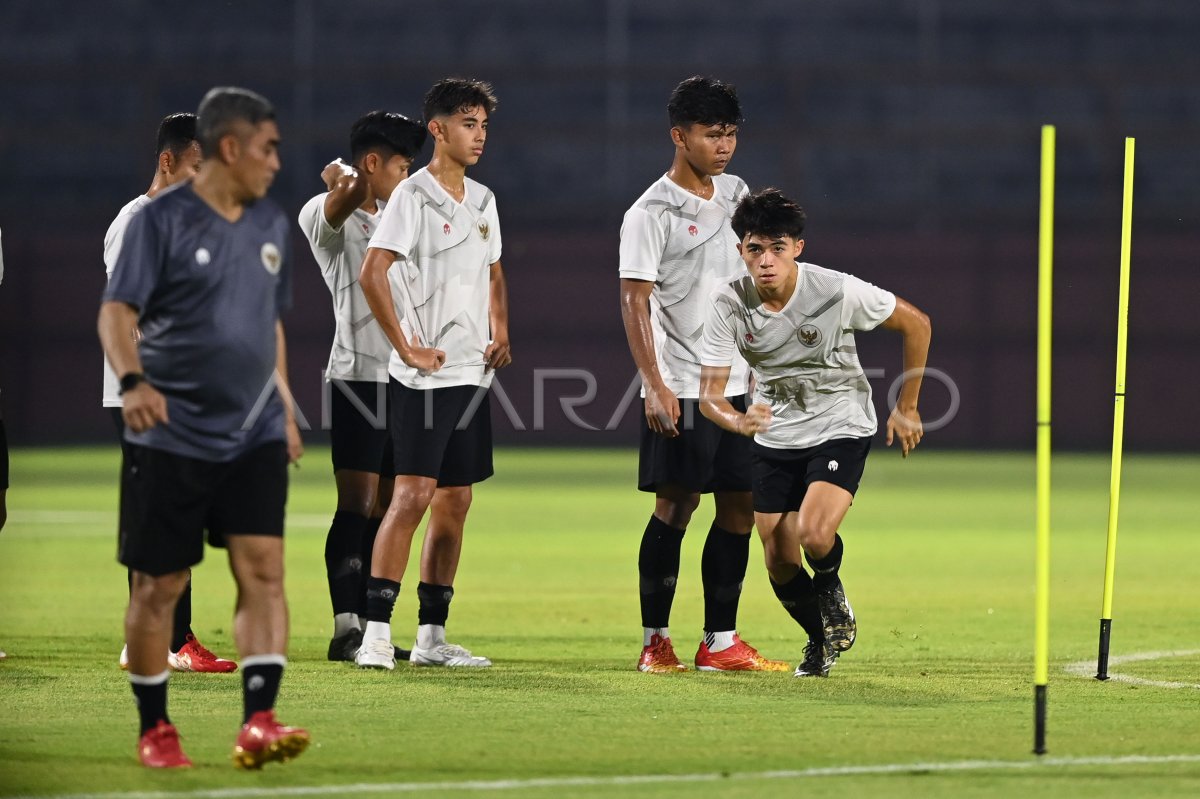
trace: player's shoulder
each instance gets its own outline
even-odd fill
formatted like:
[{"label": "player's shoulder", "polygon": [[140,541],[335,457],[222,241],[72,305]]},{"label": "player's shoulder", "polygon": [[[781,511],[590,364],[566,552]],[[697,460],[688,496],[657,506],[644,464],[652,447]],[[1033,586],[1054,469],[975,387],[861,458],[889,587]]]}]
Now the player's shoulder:
[{"label": "player's shoulder", "polygon": [[680,208],[683,202],[674,189],[665,174],[647,188],[634,202],[626,212],[626,216],[640,212],[656,217],[672,208]]},{"label": "player's shoulder", "polygon": [[395,201],[415,200],[422,205],[427,204],[440,205],[443,199],[444,192],[441,191],[435,179],[426,167],[422,167],[400,183],[393,193],[393,200],[389,200],[388,207]]},{"label": "player's shoulder", "polygon": [[318,210],[323,210],[325,200],[329,193],[324,191],[312,197],[304,203],[298,215],[302,220],[307,217],[311,216]]},{"label": "player's shoulder", "polygon": [[132,216],[151,202],[151,198],[147,195],[143,194],[126,203],[119,211],[110,224],[105,236],[106,243],[116,234],[123,230],[127,225]]},{"label": "player's shoulder", "polygon": [[750,308],[755,306],[761,302],[752,278],[749,274],[744,274],[720,284],[713,290],[712,297],[715,303],[736,307]]},{"label": "player's shoulder", "polygon": [[719,194],[735,202],[750,191],[748,185],[743,179],[736,175],[726,173],[722,173],[713,177],[713,181]]},{"label": "player's shoulder", "polygon": [[805,282],[840,287],[849,278],[854,277],[847,273],[824,267],[808,262],[799,262],[798,267],[800,276]]},{"label": "player's shoulder", "polygon": [[464,177],[464,182],[469,203],[474,206],[480,211],[485,211],[490,206],[495,205],[495,197],[493,192],[485,185],[468,177]]}]

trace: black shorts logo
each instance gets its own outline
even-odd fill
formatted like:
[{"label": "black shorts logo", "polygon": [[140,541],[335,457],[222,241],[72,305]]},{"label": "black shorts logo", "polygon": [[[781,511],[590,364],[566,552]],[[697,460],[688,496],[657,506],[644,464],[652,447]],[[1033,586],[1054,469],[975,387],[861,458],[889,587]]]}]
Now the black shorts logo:
[{"label": "black shorts logo", "polygon": [[800,327],[797,333],[797,337],[801,344],[807,347],[815,347],[821,342],[821,334],[820,329],[812,325],[807,324]]}]

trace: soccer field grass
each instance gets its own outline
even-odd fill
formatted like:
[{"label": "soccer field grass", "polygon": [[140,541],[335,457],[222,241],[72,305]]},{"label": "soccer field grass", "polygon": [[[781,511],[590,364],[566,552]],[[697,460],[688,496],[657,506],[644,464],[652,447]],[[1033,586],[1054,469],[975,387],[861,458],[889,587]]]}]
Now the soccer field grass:
[{"label": "soccer field grass", "polygon": [[[644,675],[633,670],[640,644],[635,556],[651,502],[634,490],[635,451],[506,450],[497,453],[496,477],[477,488],[449,625],[450,638],[494,659],[491,670],[362,671],[323,659],[331,630],[322,551],[334,496],[327,451],[312,448],[292,480],[286,549],[293,638],[278,710],[284,722],[309,727],[315,743],[299,760],[258,773],[236,773],[227,757],[241,717],[238,676],[178,674],[171,681],[170,711],[196,769],[152,774],[135,763],[136,715],[125,676],[117,667],[126,584],[115,556],[117,454],[114,449],[15,451],[8,525],[0,535],[0,668],[0,796],[340,796],[414,792],[537,797],[682,797],[715,790],[722,799],[828,791],[843,797],[1200,796],[1200,537],[1196,536],[1200,457],[1127,456],[1116,587],[1112,672],[1144,681],[1099,683],[1065,671],[1072,663],[1094,660],[1102,586],[1108,471],[1106,456],[1055,456],[1048,759],[1035,763],[1032,742],[1033,548],[1033,455],[921,452],[906,461],[881,446],[872,457],[857,501],[842,529],[847,546],[843,578],[859,619],[859,639],[826,679],[796,680],[787,673]],[[767,585],[756,541],[741,603],[740,630],[767,656],[798,662],[804,640]],[[221,551],[211,550],[194,574],[194,628],[212,650],[231,656],[232,583]],[[686,541],[671,629],[681,656],[693,654],[703,621],[698,562],[712,504],[704,503]],[[415,574],[410,567],[393,622],[397,643],[408,644],[416,623]],[[1129,663],[1118,659],[1141,653],[1167,653]]]}]

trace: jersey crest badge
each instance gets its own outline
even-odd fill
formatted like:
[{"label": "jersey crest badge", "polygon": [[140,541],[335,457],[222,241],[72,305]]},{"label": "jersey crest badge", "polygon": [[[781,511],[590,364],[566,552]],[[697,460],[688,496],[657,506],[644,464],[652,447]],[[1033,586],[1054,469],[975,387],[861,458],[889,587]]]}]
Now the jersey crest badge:
[{"label": "jersey crest badge", "polygon": [[797,333],[797,337],[801,344],[807,347],[815,347],[820,343],[821,335],[819,328],[807,324],[800,327]]},{"label": "jersey crest badge", "polygon": [[267,242],[262,247],[260,253],[261,260],[264,267],[270,274],[275,275],[279,273],[282,263],[282,258],[278,247],[272,242]]},{"label": "jersey crest badge", "polygon": [[449,235],[451,231],[451,227],[449,223],[445,223],[443,226],[443,231],[445,235]]},{"label": "jersey crest badge", "polygon": [[487,241],[489,236],[490,230],[488,223],[484,220],[480,220],[478,227],[479,234],[484,241]]}]

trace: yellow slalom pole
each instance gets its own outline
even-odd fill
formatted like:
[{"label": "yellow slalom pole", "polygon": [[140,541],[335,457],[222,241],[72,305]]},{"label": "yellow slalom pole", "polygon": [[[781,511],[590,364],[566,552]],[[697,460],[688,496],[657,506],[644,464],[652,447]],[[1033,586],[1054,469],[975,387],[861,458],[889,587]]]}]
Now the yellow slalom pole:
[{"label": "yellow slalom pole", "polygon": [[1040,755],[1046,752],[1045,742],[1049,647],[1050,488],[1051,428],[1051,345],[1054,195],[1055,183],[1055,126],[1046,125],[1042,127],[1041,150],[1041,184],[1039,240],[1037,379],[1036,523],[1035,610],[1035,734],[1034,753]]},{"label": "yellow slalom pole", "polygon": [[1112,617],[1112,602],[1114,582],[1123,443],[1124,409],[1125,394],[1129,287],[1135,138],[1125,138],[1125,149],[1117,338],[1112,455],[1110,478],[1110,501],[1108,517],[1106,555],[1098,660],[1096,679],[1107,680]]}]

